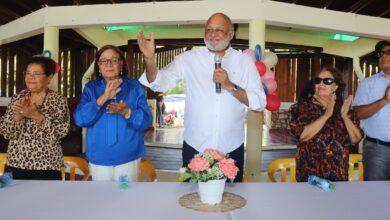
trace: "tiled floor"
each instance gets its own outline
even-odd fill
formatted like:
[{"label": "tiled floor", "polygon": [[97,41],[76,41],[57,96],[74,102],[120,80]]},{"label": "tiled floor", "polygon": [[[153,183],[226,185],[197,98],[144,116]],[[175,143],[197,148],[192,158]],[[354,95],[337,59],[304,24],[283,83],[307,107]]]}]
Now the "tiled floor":
[{"label": "tiled floor", "polygon": [[[166,147],[181,148],[183,141],[183,137],[182,139],[184,128],[158,128],[153,130],[148,130],[145,134],[145,145],[150,146],[157,146]],[[277,128],[273,129],[268,129],[267,126],[263,126],[263,138],[262,143],[263,149],[289,149],[294,148],[295,144],[296,144],[295,137],[291,135],[291,133],[286,129]]]}]

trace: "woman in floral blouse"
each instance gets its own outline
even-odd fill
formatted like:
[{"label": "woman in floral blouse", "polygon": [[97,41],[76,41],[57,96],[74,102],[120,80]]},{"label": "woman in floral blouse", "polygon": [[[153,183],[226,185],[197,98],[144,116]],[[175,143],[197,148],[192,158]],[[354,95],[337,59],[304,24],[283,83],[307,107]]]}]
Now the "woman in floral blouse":
[{"label": "woman in floral blouse", "polygon": [[323,68],[319,74],[313,79],[314,89],[314,95],[301,100],[292,106],[290,110],[291,114],[290,126],[292,133],[298,138],[296,157],[296,180],[300,182],[307,181],[308,175],[314,175],[334,181],[348,181],[348,174],[349,150],[350,146],[360,141],[362,137],[362,131],[359,126],[359,122],[354,112],[350,110],[352,99],[352,94],[343,102],[342,94],[345,86],[340,73],[337,69],[331,68]]},{"label": "woman in floral blouse", "polygon": [[33,56],[27,63],[24,73],[25,83],[28,88],[13,96],[4,116],[0,118],[0,134],[10,140],[7,152],[7,165],[13,173],[14,179],[60,180],[61,180],[61,169],[63,165],[62,154],[62,150],[60,144],[60,138],[64,137],[68,132],[70,125],[70,119],[67,99],[58,93],[49,89],[48,86],[56,70],[56,64],[52,59],[41,56]]}]

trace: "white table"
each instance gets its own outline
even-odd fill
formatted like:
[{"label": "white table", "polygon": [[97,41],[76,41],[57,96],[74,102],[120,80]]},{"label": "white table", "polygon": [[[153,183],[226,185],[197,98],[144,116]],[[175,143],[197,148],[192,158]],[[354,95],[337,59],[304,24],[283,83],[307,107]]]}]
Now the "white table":
[{"label": "white table", "polygon": [[300,220],[311,219],[315,220],[344,219],[358,220],[375,219],[390,219],[390,182],[372,182],[336,183],[336,190],[329,192],[323,191],[304,183],[246,183],[227,185],[226,190],[240,195],[247,199],[247,206],[229,213],[205,213],[192,210],[182,207],[177,202],[180,197],[190,192],[196,191],[196,186],[185,183],[133,183],[128,190],[121,190],[114,182],[28,181],[14,181],[12,185],[7,188],[0,189],[0,220],[19,220],[23,219],[34,220],[74,220],[78,219],[87,220],[109,220],[140,219],[144,220],[167,219],[199,220],[206,219],[218,220],[223,219],[240,219],[249,220],[253,219]]}]

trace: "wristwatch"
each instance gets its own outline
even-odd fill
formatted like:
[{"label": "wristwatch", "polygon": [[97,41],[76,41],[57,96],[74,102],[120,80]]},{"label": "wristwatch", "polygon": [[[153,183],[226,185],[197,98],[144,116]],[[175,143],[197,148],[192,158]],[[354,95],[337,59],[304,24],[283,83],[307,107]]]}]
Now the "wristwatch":
[{"label": "wristwatch", "polygon": [[235,84],[233,84],[233,86],[232,90],[229,91],[229,93],[233,95],[237,92],[238,88],[239,87]]}]

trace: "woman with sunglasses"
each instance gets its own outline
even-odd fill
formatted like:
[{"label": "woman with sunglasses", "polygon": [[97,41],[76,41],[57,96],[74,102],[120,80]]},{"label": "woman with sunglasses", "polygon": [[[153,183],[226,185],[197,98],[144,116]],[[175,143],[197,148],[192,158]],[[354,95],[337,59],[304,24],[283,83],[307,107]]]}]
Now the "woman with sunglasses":
[{"label": "woman with sunglasses", "polygon": [[87,83],[84,90],[79,104],[74,113],[75,122],[78,126],[87,128],[86,147],[86,153],[89,164],[91,174],[93,180],[105,180],[118,181],[119,177],[123,175],[127,175],[130,181],[137,181],[140,158],[145,154],[144,143],[144,130],[150,126],[152,121],[152,116],[145,97],[143,88],[137,80],[127,78],[128,68],[126,60],[121,50],[113,45],[105,45],[96,54],[94,68],[96,79]]},{"label": "woman with sunglasses", "polygon": [[60,143],[60,139],[64,137],[68,132],[70,127],[70,118],[67,99],[58,93],[48,88],[50,82],[56,72],[56,64],[52,59],[42,56],[33,56],[28,61],[24,70],[24,79],[27,88],[19,93],[13,96],[4,116],[0,118],[0,134],[10,140],[7,152],[7,167],[13,174],[14,179],[43,180],[61,180],[61,168],[63,167],[62,150]]},{"label": "woman with sunglasses", "polygon": [[325,67],[320,72],[313,80],[314,90],[314,95],[299,101],[291,107],[290,111],[291,115],[290,124],[291,130],[298,140],[297,144],[296,161],[296,180],[300,182],[307,181],[308,175],[314,175],[334,181],[348,181],[348,174],[349,150],[352,145],[358,143],[362,137],[362,131],[359,126],[359,121],[354,112],[350,109],[352,101],[352,94],[343,102],[342,94],[346,85],[342,80],[341,74],[337,69],[333,68]]}]

